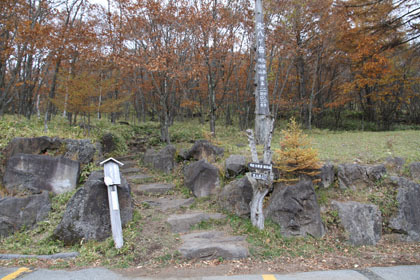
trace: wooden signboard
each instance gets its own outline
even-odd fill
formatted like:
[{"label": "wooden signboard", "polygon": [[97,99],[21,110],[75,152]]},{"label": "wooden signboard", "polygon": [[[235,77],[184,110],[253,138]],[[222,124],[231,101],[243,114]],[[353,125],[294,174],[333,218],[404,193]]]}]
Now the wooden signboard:
[{"label": "wooden signboard", "polygon": [[258,163],[252,162],[248,164],[248,166],[250,169],[261,170],[272,170],[272,165],[270,164]]},{"label": "wooden signboard", "polygon": [[123,237],[121,220],[120,213],[117,189],[117,185],[121,184],[121,179],[119,170],[119,166],[124,164],[112,158],[105,160],[99,164],[104,165],[104,182],[107,187],[109,204],[112,233],[116,249],[122,248],[123,244]]},{"label": "wooden signboard", "polygon": [[262,180],[267,181],[268,179],[268,175],[264,173],[251,173],[251,177],[257,180]]}]

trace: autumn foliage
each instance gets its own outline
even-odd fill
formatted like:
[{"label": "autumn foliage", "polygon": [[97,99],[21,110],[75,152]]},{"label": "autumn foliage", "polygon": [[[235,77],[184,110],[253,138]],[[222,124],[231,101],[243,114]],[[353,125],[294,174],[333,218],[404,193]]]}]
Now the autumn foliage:
[{"label": "autumn foliage", "polygon": [[[175,121],[196,118],[201,122],[208,121],[212,135],[216,134],[216,120],[227,125],[238,125],[242,130],[250,127],[254,118],[254,35],[253,1],[247,0],[222,1],[218,0],[175,1],[143,0],[107,0],[103,6],[84,0],[49,1],[43,0],[1,0],[0,8],[0,114],[19,114],[28,117],[36,116],[47,121],[54,115],[64,115],[72,125],[82,119],[107,117],[112,122],[122,118],[127,121],[157,120],[161,124],[161,141],[170,142],[168,127]],[[270,110],[276,119],[293,116],[307,128],[347,128],[348,115],[353,116],[353,128],[389,129],[398,123],[420,124],[419,49],[418,1],[406,0],[396,2],[353,0],[342,1],[320,0],[264,0]]]},{"label": "autumn foliage", "polygon": [[277,181],[282,182],[288,182],[288,183],[300,180],[303,177],[313,177],[320,173],[321,164],[319,159],[317,150],[312,148],[310,140],[300,127],[296,120],[292,118],[288,124],[287,128],[281,131],[280,149],[274,151],[274,168],[278,169],[279,175]]}]

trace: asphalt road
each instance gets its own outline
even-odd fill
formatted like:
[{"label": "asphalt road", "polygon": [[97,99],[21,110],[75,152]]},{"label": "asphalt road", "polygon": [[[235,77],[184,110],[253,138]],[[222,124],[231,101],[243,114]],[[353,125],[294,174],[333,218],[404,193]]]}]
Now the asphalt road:
[{"label": "asphalt road", "polygon": [[[218,276],[195,277],[189,278],[163,278],[167,280],[420,280],[420,265],[414,266],[377,267],[362,270],[348,270],[326,271],[319,271],[298,273],[277,275],[278,274],[254,275]],[[74,271],[56,270],[34,269],[21,267],[19,268],[0,268],[0,280],[11,280],[15,279],[34,280],[114,280],[151,280],[157,278],[141,277],[125,277],[110,270],[103,268],[93,268]]]}]

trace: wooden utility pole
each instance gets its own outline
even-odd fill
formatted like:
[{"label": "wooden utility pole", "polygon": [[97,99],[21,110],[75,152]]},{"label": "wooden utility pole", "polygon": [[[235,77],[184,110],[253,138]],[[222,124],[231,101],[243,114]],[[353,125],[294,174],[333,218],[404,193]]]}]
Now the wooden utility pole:
[{"label": "wooden utility pole", "polygon": [[[271,143],[274,121],[270,115],[269,106],[267,76],[266,58],[265,49],[265,33],[264,18],[262,8],[262,0],[256,0],[255,7],[255,18],[256,56],[255,80],[256,88],[255,92],[256,104],[255,135],[251,128],[247,130],[248,139],[253,162],[248,166],[256,171],[247,173],[247,177],[253,188],[253,197],[250,203],[251,217],[251,221],[253,225],[260,229],[264,229],[264,219],[263,206],[264,198],[272,187],[273,175],[271,162],[272,160]],[[263,159],[259,161],[256,144],[264,144],[264,150]]]},{"label": "wooden utility pole", "polygon": [[256,40],[255,47],[256,53],[255,80],[256,90],[255,88],[256,107],[255,112],[256,116],[255,121],[255,138],[256,144],[265,144],[270,133],[270,127],[272,122],[269,108],[268,87],[266,57],[265,34],[265,29],[262,0],[256,0],[255,5],[255,36]]}]

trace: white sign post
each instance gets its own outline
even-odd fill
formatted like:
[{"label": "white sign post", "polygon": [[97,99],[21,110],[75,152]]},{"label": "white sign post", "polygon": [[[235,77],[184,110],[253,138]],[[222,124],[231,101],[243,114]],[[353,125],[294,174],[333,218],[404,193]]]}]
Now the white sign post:
[{"label": "white sign post", "polygon": [[117,185],[121,184],[120,172],[119,171],[119,166],[123,166],[124,164],[112,158],[109,158],[99,164],[104,166],[104,182],[107,187],[108,193],[109,206],[111,223],[112,233],[116,249],[122,248],[123,244],[123,237],[121,220],[120,213],[117,190]]}]

